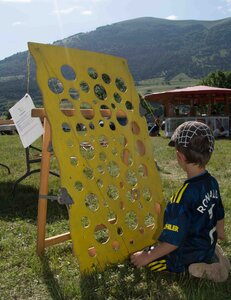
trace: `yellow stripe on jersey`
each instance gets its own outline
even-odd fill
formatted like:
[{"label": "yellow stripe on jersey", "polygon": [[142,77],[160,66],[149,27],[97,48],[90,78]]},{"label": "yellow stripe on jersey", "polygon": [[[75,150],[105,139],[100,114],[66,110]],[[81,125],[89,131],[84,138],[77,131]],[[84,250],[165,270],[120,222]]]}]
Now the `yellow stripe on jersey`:
[{"label": "yellow stripe on jersey", "polygon": [[166,263],[166,259],[162,259],[164,260],[160,260],[154,261],[148,264],[149,267],[151,267],[157,264],[162,264]]},{"label": "yellow stripe on jersey", "polygon": [[177,196],[180,192],[182,188],[183,187],[179,188],[177,192],[170,198],[170,202],[172,203],[176,201],[175,200]]},{"label": "yellow stripe on jersey", "polygon": [[155,271],[162,271],[167,269],[167,266],[165,264],[163,267]]},{"label": "yellow stripe on jersey", "polygon": [[166,269],[167,267],[166,268],[166,263],[164,264],[158,264],[154,266],[150,267],[150,270],[155,271],[161,271]]},{"label": "yellow stripe on jersey", "polygon": [[181,199],[183,194],[187,187],[189,183],[188,183],[184,185],[179,194],[177,197],[175,202],[178,203],[179,203]]}]

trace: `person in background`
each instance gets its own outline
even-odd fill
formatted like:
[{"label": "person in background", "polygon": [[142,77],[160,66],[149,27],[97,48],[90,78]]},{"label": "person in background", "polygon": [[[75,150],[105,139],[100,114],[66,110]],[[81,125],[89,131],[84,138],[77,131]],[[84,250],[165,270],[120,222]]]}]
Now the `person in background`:
[{"label": "person in background", "polygon": [[214,131],[213,132],[215,138],[223,137],[227,137],[229,136],[229,132],[227,129],[226,131],[222,124],[221,120],[217,119],[216,120],[216,127]]},{"label": "person in background", "polygon": [[160,136],[160,131],[161,121],[159,117],[158,115],[156,119],[155,117],[154,124],[149,131],[149,135],[152,136]]},{"label": "person in background", "polygon": [[157,129],[157,135],[160,136],[160,133],[161,121],[159,116],[157,116],[156,120],[155,118],[155,122]]}]

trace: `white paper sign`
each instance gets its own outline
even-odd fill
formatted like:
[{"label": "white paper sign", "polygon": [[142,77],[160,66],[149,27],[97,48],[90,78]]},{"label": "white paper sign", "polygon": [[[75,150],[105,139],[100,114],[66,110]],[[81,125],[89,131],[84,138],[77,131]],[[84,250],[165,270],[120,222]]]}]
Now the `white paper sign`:
[{"label": "white paper sign", "polygon": [[36,140],[43,134],[43,127],[41,122],[39,118],[32,118],[31,115],[31,110],[35,107],[30,95],[26,94],[25,96],[12,107],[9,110],[11,115],[14,122],[24,148],[26,148],[30,145]]}]

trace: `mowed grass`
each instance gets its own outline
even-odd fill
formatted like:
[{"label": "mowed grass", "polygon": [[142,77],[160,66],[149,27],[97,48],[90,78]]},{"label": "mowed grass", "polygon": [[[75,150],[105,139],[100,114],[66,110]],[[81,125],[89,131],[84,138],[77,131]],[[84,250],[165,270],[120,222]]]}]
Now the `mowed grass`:
[{"label": "mowed grass", "polygon": [[175,89],[182,88],[199,85],[201,80],[188,77],[185,73],[180,73],[171,79],[171,80],[167,81],[165,77],[160,77],[144,80],[137,82],[136,83],[136,87],[139,92],[143,95],[158,92],[162,92]]},{"label": "mowed grass", "polygon": [[[71,242],[66,242],[46,249],[45,254],[42,258],[37,257],[36,252],[37,218],[37,203],[39,183],[39,174],[34,174],[20,183],[17,187],[14,199],[12,195],[13,182],[25,173],[26,166],[24,150],[17,135],[11,136],[1,136],[0,163],[7,164],[11,170],[11,174],[8,175],[6,168],[0,167],[0,299],[117,299],[230,299],[231,291],[231,277],[224,283],[217,284],[208,281],[191,278],[187,275],[181,275],[166,273],[151,273],[146,268],[136,269],[127,261],[107,268],[104,272],[95,272],[89,276],[80,275],[77,259],[73,256]],[[230,184],[231,170],[231,140],[218,140],[211,161],[208,166],[208,170],[218,179],[226,212],[226,226],[227,239],[221,244],[228,257],[231,258],[231,188]],[[167,146],[169,139],[162,136],[151,138],[150,141],[153,145],[153,153],[159,167],[166,201],[181,184],[186,175],[181,171],[176,162],[174,149]],[[68,231],[68,214],[65,207],[59,205],[55,202],[49,202],[47,221],[47,236],[51,236]],[[59,181],[55,176],[50,176],[49,189],[49,194],[57,195],[59,188]],[[52,159],[52,169],[56,171],[56,161]],[[37,142],[36,147],[41,143]],[[151,184],[156,184],[151,180]]]}]

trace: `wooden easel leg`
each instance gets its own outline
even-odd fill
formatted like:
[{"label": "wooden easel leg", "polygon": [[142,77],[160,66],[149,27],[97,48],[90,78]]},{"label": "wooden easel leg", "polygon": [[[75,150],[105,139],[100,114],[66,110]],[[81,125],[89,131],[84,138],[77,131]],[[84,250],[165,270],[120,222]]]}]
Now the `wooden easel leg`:
[{"label": "wooden easel leg", "polygon": [[[47,119],[48,118],[44,118],[44,133],[43,137],[42,154],[41,166],[40,179],[40,184],[39,195],[47,195],[48,193],[49,169],[50,171],[50,153],[48,150],[49,143],[51,139],[51,132],[50,125]],[[37,239],[37,253],[39,256],[43,254],[45,247],[45,238],[46,230],[45,232],[47,213],[47,199],[43,198],[39,196],[38,204],[38,208]]]}]

